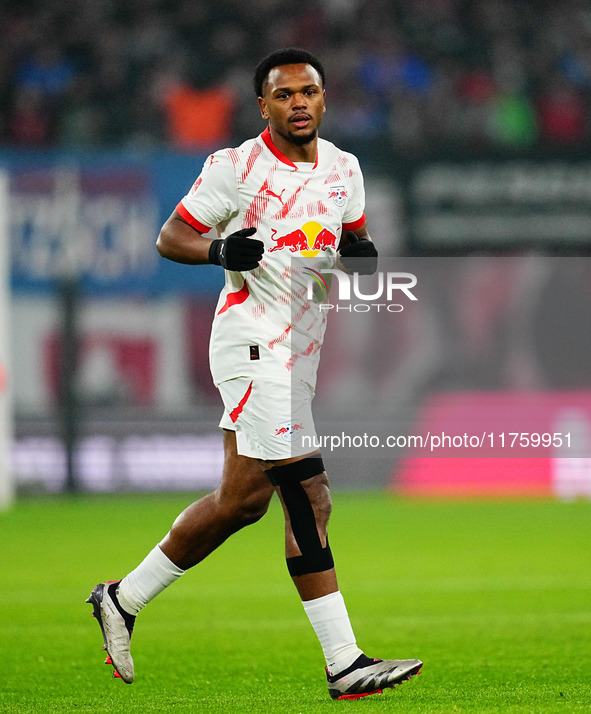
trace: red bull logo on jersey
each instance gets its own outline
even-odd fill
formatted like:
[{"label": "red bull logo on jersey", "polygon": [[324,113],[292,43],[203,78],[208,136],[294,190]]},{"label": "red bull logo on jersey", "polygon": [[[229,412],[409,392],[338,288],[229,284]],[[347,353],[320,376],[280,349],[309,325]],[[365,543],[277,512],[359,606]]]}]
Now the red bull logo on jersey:
[{"label": "red bull logo on jersey", "polygon": [[344,186],[332,186],[329,190],[328,198],[332,199],[336,206],[340,208],[344,206],[348,197],[347,191],[346,191]]},{"label": "red bull logo on jersey", "polygon": [[330,248],[336,248],[337,242],[337,236],[315,221],[309,221],[299,228],[285,235],[281,235],[277,236],[278,230],[272,229],[272,239],[276,244],[270,248],[270,252],[286,249],[293,253],[299,253],[305,257],[316,257],[320,252]]},{"label": "red bull logo on jersey", "polygon": [[304,427],[301,422],[295,423],[291,421],[287,421],[280,424],[275,430],[275,436],[281,437],[284,442],[292,442],[298,436],[300,431],[303,431]]}]

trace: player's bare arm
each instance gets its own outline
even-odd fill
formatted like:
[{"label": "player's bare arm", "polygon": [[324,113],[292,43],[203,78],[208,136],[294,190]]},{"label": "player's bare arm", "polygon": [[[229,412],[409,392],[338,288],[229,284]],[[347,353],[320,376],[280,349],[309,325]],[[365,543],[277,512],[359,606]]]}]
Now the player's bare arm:
[{"label": "player's bare arm", "polygon": [[209,252],[212,240],[204,236],[190,225],[174,210],[163,226],[157,240],[157,249],[161,256],[176,262],[197,265],[209,263]]}]

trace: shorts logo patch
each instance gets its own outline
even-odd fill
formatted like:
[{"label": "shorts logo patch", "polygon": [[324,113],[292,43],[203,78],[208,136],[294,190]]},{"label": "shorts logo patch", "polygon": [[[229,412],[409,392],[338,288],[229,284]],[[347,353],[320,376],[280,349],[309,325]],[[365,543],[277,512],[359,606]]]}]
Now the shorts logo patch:
[{"label": "shorts logo patch", "polygon": [[281,437],[283,441],[290,443],[300,436],[298,432],[304,429],[302,422],[296,423],[291,421],[281,422],[275,430],[275,436]]}]

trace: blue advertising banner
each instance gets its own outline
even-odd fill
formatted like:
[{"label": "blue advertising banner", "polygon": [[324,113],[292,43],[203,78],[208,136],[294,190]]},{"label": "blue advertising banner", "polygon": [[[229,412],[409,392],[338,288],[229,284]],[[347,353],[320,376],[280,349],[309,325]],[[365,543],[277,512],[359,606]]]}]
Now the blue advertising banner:
[{"label": "blue advertising banner", "polygon": [[68,155],[55,152],[39,153],[6,152],[0,156],[0,164],[8,169],[10,177],[9,215],[12,289],[17,292],[35,293],[53,291],[57,282],[65,277],[78,279],[82,293],[95,295],[182,293],[186,292],[217,293],[223,284],[223,271],[215,266],[184,266],[162,259],[154,246],[161,226],[198,175],[205,157],[198,157],[161,153],[137,156],[111,153]]}]

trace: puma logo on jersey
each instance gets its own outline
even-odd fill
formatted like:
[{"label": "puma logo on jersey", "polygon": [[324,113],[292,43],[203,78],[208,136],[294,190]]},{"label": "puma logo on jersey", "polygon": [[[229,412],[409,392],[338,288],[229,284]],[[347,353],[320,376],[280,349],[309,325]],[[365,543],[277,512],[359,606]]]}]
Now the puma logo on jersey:
[{"label": "puma logo on jersey", "polygon": [[286,188],[282,189],[281,193],[279,194],[274,193],[271,189],[266,189],[265,194],[277,198],[281,203],[283,207],[284,203],[282,196],[285,190],[285,189]]}]

